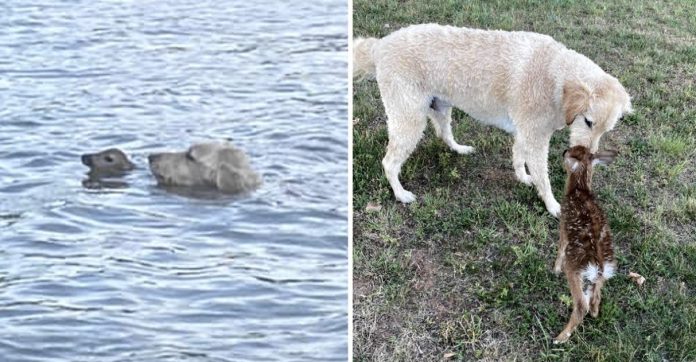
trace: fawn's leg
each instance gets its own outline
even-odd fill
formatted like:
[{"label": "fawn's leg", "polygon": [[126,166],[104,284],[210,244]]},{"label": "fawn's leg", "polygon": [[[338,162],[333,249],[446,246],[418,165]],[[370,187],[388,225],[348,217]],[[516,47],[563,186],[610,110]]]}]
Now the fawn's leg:
[{"label": "fawn's leg", "polygon": [[569,321],[564,329],[554,340],[554,344],[562,343],[566,342],[574,330],[582,321],[588,309],[587,303],[585,300],[582,288],[582,277],[578,271],[568,271],[566,268],[566,275],[570,288],[573,301],[573,309]]},{"label": "fawn's leg", "polygon": [[560,274],[563,269],[563,265],[565,261],[565,253],[568,241],[565,229],[565,224],[562,219],[560,222],[560,235],[558,245],[558,252],[556,260],[554,266],[554,274]]},{"label": "fawn's leg", "polygon": [[597,318],[599,311],[599,307],[601,300],[601,289],[605,281],[604,277],[598,277],[596,282],[594,285],[592,293],[590,300],[590,313],[593,318]]}]

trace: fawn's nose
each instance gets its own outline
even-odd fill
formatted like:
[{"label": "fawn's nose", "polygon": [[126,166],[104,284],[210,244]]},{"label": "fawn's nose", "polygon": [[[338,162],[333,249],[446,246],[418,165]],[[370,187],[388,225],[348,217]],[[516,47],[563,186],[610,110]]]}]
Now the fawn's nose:
[{"label": "fawn's nose", "polygon": [[87,154],[85,154],[81,156],[81,160],[84,165],[87,166],[91,167],[92,165],[92,160],[91,155]]}]

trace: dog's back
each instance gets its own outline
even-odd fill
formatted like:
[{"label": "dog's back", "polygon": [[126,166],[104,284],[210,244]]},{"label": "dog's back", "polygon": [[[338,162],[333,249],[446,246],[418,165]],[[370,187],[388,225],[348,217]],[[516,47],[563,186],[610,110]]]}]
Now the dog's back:
[{"label": "dog's back", "polygon": [[[531,32],[490,30],[475,29],[434,24],[419,24],[400,29],[380,39],[370,38],[355,38],[354,47],[354,72],[361,72],[355,76],[374,73],[381,69],[391,72],[397,69],[403,69],[411,76],[420,76],[427,78],[434,73],[470,75],[478,77],[485,76],[488,70],[492,71],[510,67],[530,56],[538,47],[553,47],[559,49],[566,48],[546,35]],[[414,74],[414,70],[419,70],[419,74]],[[368,67],[360,67],[365,63]],[[439,72],[432,72],[433,68]],[[372,63],[368,62],[371,56]],[[486,59],[485,63],[480,61]]]}]

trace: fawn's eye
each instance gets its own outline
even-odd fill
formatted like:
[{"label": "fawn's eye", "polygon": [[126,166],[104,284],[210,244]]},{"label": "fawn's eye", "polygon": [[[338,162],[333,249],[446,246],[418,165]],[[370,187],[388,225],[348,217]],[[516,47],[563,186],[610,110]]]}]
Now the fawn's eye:
[{"label": "fawn's eye", "polygon": [[585,122],[589,129],[590,127],[590,130],[593,126],[593,122],[587,118],[585,116]]}]

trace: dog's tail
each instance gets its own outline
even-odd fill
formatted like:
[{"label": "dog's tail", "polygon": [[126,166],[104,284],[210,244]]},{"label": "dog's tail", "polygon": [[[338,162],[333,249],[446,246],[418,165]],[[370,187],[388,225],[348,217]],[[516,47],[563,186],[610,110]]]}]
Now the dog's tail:
[{"label": "dog's tail", "polygon": [[380,40],[376,38],[358,38],[360,37],[354,39],[353,44],[353,78],[357,78],[361,80],[365,78],[370,78],[375,76],[376,69],[373,54],[374,45]]}]

